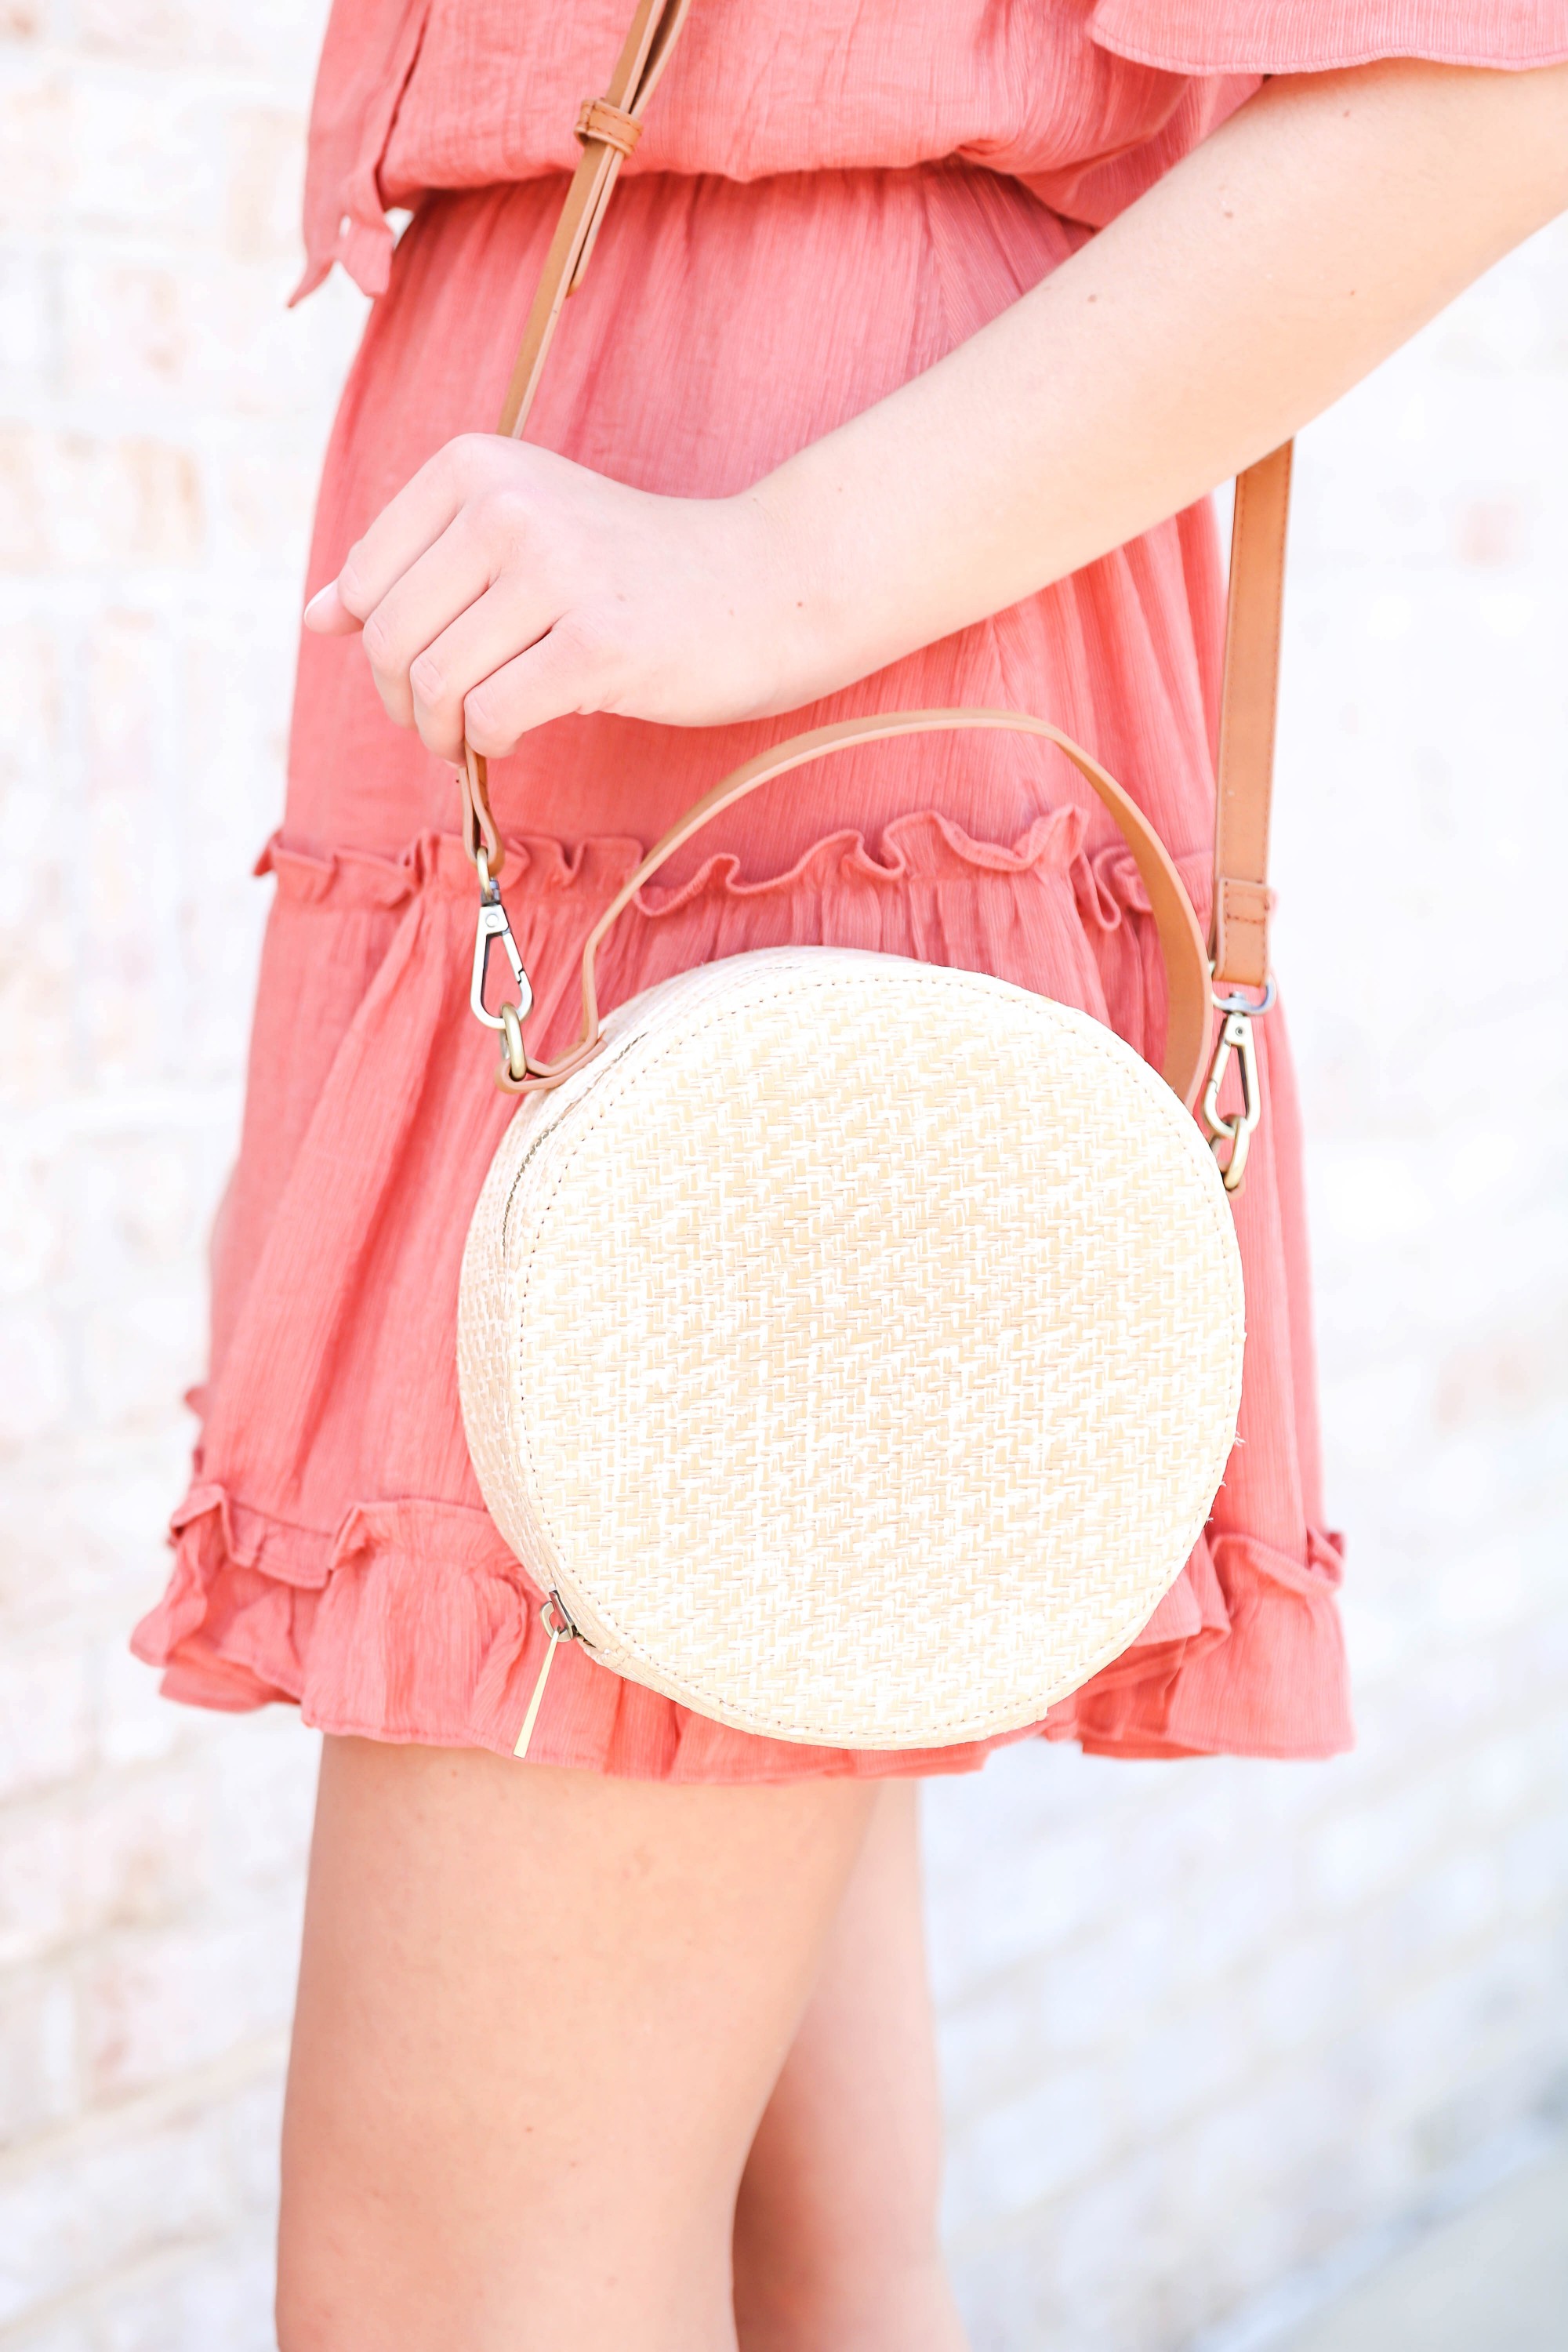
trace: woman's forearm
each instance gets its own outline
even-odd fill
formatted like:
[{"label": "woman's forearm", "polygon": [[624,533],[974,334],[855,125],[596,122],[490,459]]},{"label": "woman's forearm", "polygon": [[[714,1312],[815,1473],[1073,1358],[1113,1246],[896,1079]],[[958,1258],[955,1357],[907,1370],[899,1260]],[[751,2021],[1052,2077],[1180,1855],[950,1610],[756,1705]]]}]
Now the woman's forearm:
[{"label": "woman's forearm", "polygon": [[1274,82],[1053,275],[930,371],[779,468],[755,494],[799,551],[816,650],[811,685],[839,684],[1016,601],[1132,538],[1267,452],[1333,402],[1513,245],[1568,205],[1568,68],[1517,76],[1400,63]]},{"label": "woman's forearm", "polygon": [[1500,255],[1568,205],[1568,67],[1515,75],[1395,62],[1337,74],[1277,79],[1051,277],[936,365],[734,499],[663,498],[607,480],[542,449],[479,434],[447,445],[381,513],[306,618],[328,634],[359,628],[386,709],[441,753],[506,751],[525,730],[569,711],[605,710],[689,727],[796,709],[1035,592],[1180,509],[1321,413]]}]

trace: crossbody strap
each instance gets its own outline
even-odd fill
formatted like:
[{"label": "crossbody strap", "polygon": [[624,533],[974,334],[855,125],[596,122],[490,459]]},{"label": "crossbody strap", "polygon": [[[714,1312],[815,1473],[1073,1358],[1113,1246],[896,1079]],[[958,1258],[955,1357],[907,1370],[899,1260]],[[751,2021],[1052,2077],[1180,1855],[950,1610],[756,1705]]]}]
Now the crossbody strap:
[{"label": "crossbody strap", "polygon": [[641,0],[603,97],[584,102],[574,129],[583,152],[565,197],[517,355],[498,425],[500,435],[521,437],[564,301],[581,282],[624,159],[634,151],[641,133],[642,118],[685,21],[690,0]]},{"label": "crossbody strap", "polygon": [[[1292,449],[1288,442],[1242,472],[1236,483],[1217,767],[1214,889],[1208,946],[1215,997],[1227,1019],[1205,1104],[1213,1128],[1227,1038],[1250,1070],[1250,1016],[1258,1008],[1234,992],[1269,988],[1268,856],[1284,565]],[[584,152],[567,191],[526,324],[497,429],[517,438],[525,428],[565,299],[580,285],[622,163],[640,139],[643,115],[686,19],[691,0],[640,0],[603,98],[584,102],[574,129]],[[466,845],[479,866],[489,918],[481,911],[480,949],[503,935],[495,887],[506,855],[489,804],[485,761],[469,751],[461,774]],[[663,853],[741,795],[728,788],[760,763],[750,762],[698,804],[659,847]],[[967,713],[900,713],[891,724],[868,723],[864,740],[934,723],[959,726]],[[1247,1141],[1238,1120],[1219,1120],[1219,1136],[1231,1151],[1227,1177],[1240,1178]],[[1100,792],[1142,866],[1143,858],[1121,809]],[[1087,754],[1047,729],[1088,776]],[[479,1010],[483,953],[476,955],[475,1010]],[[592,948],[585,974],[585,1009],[592,1000]],[[1000,714],[984,714],[973,723],[996,726]],[[1248,1108],[1255,1113],[1255,1082],[1248,1080]],[[1169,972],[1173,1005],[1179,991],[1175,973]],[[783,772],[763,755],[769,775]],[[528,1083],[515,1066],[511,1083]]]},{"label": "crossbody strap", "polygon": [[1293,445],[1289,441],[1243,472],[1236,482],[1216,783],[1214,894],[1209,939],[1216,992],[1239,986],[1264,989],[1269,977],[1268,861],[1283,589]]},{"label": "crossbody strap", "polygon": [[[641,137],[642,119],[688,15],[690,0],[640,0],[602,98],[583,102],[574,131],[583,151],[566,193],[531,303],[498,422],[499,434],[521,439],[529,418],[564,302],[581,283],[622,163]],[[489,804],[486,762],[482,756],[465,751],[465,771],[459,774],[465,843],[470,858],[485,857],[480,887],[487,888],[502,871],[506,853]]]}]

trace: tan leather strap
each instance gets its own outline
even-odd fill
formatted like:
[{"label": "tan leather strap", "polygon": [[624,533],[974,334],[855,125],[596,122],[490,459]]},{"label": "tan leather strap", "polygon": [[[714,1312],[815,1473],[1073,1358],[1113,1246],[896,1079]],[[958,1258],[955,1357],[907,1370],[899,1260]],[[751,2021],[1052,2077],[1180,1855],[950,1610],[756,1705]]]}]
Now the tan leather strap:
[{"label": "tan leather strap", "polygon": [[1262,989],[1269,974],[1268,862],[1283,584],[1293,446],[1289,442],[1243,472],[1236,483],[1216,786],[1214,897],[1209,936],[1216,992],[1239,985]]},{"label": "tan leather strap", "polygon": [[602,100],[585,101],[575,129],[584,150],[567,192],[522,337],[497,429],[505,436],[521,436],[564,300],[581,280],[622,163],[640,133],[641,119],[684,22],[690,0],[641,0]]},{"label": "tan leather strap", "polygon": [[[1289,442],[1239,475],[1236,487],[1217,775],[1215,890],[1209,944],[1216,989],[1265,985],[1268,973],[1268,847],[1283,576],[1291,452]],[[622,163],[640,134],[641,119],[686,19],[690,0],[641,0],[602,100],[584,101],[575,128],[584,153],[571,181],[531,310],[500,419],[500,433],[519,436],[526,423],[565,298],[580,283]],[[1044,733],[1066,751],[1117,818],[1144,872],[1144,859],[1121,811],[1133,803],[1086,754],[1046,723],[1018,713],[904,714],[898,721],[847,722],[846,743],[938,726],[1015,724],[1020,731]],[[505,854],[489,805],[485,761],[468,751],[462,777],[465,838],[471,856],[483,852],[489,881],[501,873]],[[709,793],[654,853],[653,860],[763,780],[744,768]],[[1135,810],[1136,824],[1174,881],[1174,869]],[[1181,986],[1165,941],[1174,1021]],[[780,757],[818,739],[809,735],[781,747]],[[653,868],[647,860],[628,895]],[[792,767],[816,751],[784,759]]]},{"label": "tan leather strap", "polygon": [[1163,956],[1167,979],[1168,1013],[1163,1076],[1189,1108],[1194,1103],[1207,1059],[1209,992],[1206,950],[1191,903],[1168,852],[1135,803],[1089,754],[1047,721],[1017,711],[975,708],[908,711],[838,722],[791,738],[735,769],[685,814],[647,856],[612,899],[587,937],[582,961],[582,1024],[574,1048],[553,1064],[529,1062],[529,1076],[513,1083],[510,1090],[525,1092],[557,1083],[596,1051],[599,1036],[595,966],[599,947],[616,919],[676,852],[712,819],[786,772],[828,754],[892,738],[976,729],[1026,734],[1055,743],[1089,784],[1121,828],[1147,891]]},{"label": "tan leather strap", "polygon": [[[500,412],[498,432],[520,438],[529,417],[564,301],[582,279],[622,163],[640,138],[641,120],[688,14],[690,0],[640,0],[603,97],[584,101],[574,129],[584,152],[569,184],[532,301]],[[467,750],[460,783],[465,843],[471,858],[483,849],[488,877],[493,880],[504,870],[505,852],[489,804],[487,766],[483,757]]]}]

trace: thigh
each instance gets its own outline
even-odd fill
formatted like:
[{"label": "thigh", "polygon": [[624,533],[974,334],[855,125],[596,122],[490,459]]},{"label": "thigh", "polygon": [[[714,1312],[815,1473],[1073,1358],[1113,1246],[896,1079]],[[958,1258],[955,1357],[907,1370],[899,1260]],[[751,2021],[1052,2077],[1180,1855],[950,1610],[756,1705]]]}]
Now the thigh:
[{"label": "thigh", "polygon": [[748,2158],[737,2208],[734,2242],[735,2307],[744,2352],[961,2352],[963,2338],[941,2259],[937,2231],[943,2137],[922,1926],[916,1782],[883,1784],[855,1869],[825,1945],[817,1980]]},{"label": "thigh", "polygon": [[728,2260],[734,2195],[746,2152],[810,1990],[826,1930],[860,1845],[870,1797],[852,1780],[763,1787],[669,1787],[521,1765],[486,1754],[328,1738],[324,1746],[284,2131],[279,2305],[281,2352],[710,2352],[733,2345]]}]

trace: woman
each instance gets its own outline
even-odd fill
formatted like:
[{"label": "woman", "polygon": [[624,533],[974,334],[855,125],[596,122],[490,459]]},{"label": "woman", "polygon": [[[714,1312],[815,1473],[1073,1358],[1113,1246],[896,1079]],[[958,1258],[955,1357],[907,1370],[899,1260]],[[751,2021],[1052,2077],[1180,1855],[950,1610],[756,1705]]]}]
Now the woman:
[{"label": "woman", "polygon": [[[1321,410],[1568,197],[1568,0],[872,0],[841,14],[783,0],[699,0],[562,333],[524,445],[489,434],[560,199],[578,102],[605,87],[626,0],[337,0],[312,123],[309,287],[339,257],[379,296],[327,459],[256,1037],[244,1147],[216,1245],[213,1376],[171,1591],[137,1637],[177,1698],[236,1708],[290,1697],[326,1734],[285,2134],[279,2327],[284,2352],[931,2352],[962,2341],[933,2237],[939,2132],[917,1903],[913,1776],[977,1766],[980,1748],[889,1757],[793,1748],[722,1730],[564,1652],[525,1765],[510,1754],[543,1646],[529,1583],[484,1515],[464,1450],[451,1365],[458,1252],[504,1118],[465,1005],[474,907],[449,767],[463,740],[488,756],[542,1051],[564,1039],[576,946],[644,844],[725,769],[781,732],[856,710],[965,701],[1038,710],[1089,744],[1143,802],[1202,896],[1222,595],[1205,493]],[[1140,1045],[1161,1019],[1147,909],[1123,853],[1057,770],[1011,743],[948,738],[806,772],[738,813],[613,935],[607,1001],[704,959],[784,939],[836,940],[986,969],[1089,1008]],[[1264,1031],[1270,1108],[1237,1210],[1250,1321],[1240,1447],[1202,1543],[1137,1643],[1037,1728],[1104,1753],[1325,1755],[1348,1740],[1334,1541],[1321,1527],[1295,1115],[1279,1016]],[[417,206],[394,256],[383,204]]]}]

